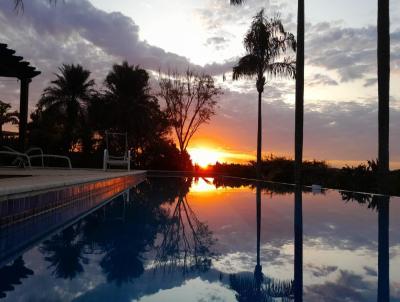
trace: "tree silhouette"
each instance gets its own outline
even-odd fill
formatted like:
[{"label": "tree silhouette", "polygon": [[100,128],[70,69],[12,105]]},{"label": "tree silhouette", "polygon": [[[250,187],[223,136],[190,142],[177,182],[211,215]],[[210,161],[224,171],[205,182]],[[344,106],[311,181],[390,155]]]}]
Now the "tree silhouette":
[{"label": "tree silhouette", "polygon": [[26,267],[22,256],[21,256],[14,260],[12,264],[4,266],[5,267],[0,268],[0,299],[5,298],[6,296],[6,292],[13,291],[15,285],[21,284],[21,279],[29,278],[27,277],[34,274],[34,272]]},{"label": "tree silhouette", "polygon": [[262,127],[261,114],[262,94],[267,80],[264,73],[271,77],[284,76],[295,78],[296,72],[295,62],[289,57],[282,57],[288,49],[296,50],[296,42],[293,34],[285,31],[282,23],[277,17],[268,19],[264,16],[264,10],[261,10],[253,19],[251,26],[244,39],[244,44],[247,54],[239,60],[238,64],[233,69],[233,79],[236,80],[243,77],[251,77],[256,76],[256,86],[258,93],[258,119],[257,142],[257,177],[261,177],[261,159]]},{"label": "tree silhouette", "polygon": [[184,274],[192,270],[203,271],[208,270],[211,266],[211,260],[216,256],[212,248],[216,241],[211,230],[209,230],[208,225],[200,221],[190,206],[185,193],[181,192],[177,200],[176,204],[169,221],[162,232],[162,239],[161,244],[157,247],[156,264],[156,268],[166,271],[182,270]]},{"label": "tree silhouette", "polygon": [[71,280],[84,271],[82,264],[87,264],[88,260],[84,255],[84,243],[80,237],[80,225],[79,224],[67,228],[54,236],[48,240],[44,241],[39,250],[45,255],[44,259],[50,263],[50,268],[54,268],[52,274],[58,278],[69,279]]},{"label": "tree silhouette", "polygon": [[295,111],[295,182],[298,186],[302,184],[302,175],[303,153],[303,139],[304,117],[304,28],[305,24],[304,15],[304,0],[298,0],[297,31],[297,39],[296,62],[296,88]]},{"label": "tree silhouette", "polygon": [[18,124],[19,120],[18,117],[19,115],[17,111],[10,112],[11,106],[10,104],[3,102],[0,99],[0,143],[2,143],[3,139],[3,125],[8,123],[17,124]]},{"label": "tree silhouette", "polygon": [[103,97],[103,108],[105,109],[102,115],[95,119],[99,122],[98,129],[111,129],[120,132],[127,132],[129,145],[133,150],[133,155],[136,156],[139,152],[144,153],[147,147],[167,134],[168,130],[168,121],[164,112],[160,110],[160,106],[157,99],[150,94],[149,75],[147,71],[137,66],[131,66],[126,62],[114,65],[111,72],[110,71],[105,80],[106,91]]},{"label": "tree silhouette", "polygon": [[377,25],[378,33],[378,94],[379,98],[378,105],[378,142],[379,146],[378,155],[378,162],[380,178],[380,190],[382,194],[386,191],[387,183],[387,177],[389,173],[389,118],[390,110],[389,106],[390,92],[390,23],[389,0],[378,0],[378,27]]},{"label": "tree silhouette", "polygon": [[282,301],[293,301],[293,280],[283,281],[267,277],[263,274],[260,259],[260,249],[261,227],[261,188],[259,184],[256,185],[256,205],[257,243],[256,247],[257,253],[256,260],[256,264],[253,276],[247,276],[240,274],[231,274],[229,277],[229,282],[230,288],[236,291],[236,298],[238,302],[271,302],[278,298]]},{"label": "tree silhouette", "polygon": [[67,152],[77,143],[81,133],[86,129],[86,116],[85,111],[90,100],[95,93],[94,88],[94,81],[90,79],[90,71],[86,70],[80,65],[71,65],[63,64],[59,69],[60,74],[56,74],[56,79],[51,82],[52,85],[45,89],[37,107],[42,111],[48,110],[60,112],[65,118],[65,122],[63,125],[64,144],[63,149]]},{"label": "tree silhouette", "polygon": [[185,152],[193,135],[196,133],[201,125],[208,122],[215,113],[216,99],[222,92],[220,88],[215,86],[214,80],[210,75],[202,74],[198,74],[192,71],[188,70],[183,75],[176,72],[170,73],[164,77],[160,76],[159,84],[160,88],[160,96],[166,101],[166,112],[174,130],[179,146],[181,153]]}]

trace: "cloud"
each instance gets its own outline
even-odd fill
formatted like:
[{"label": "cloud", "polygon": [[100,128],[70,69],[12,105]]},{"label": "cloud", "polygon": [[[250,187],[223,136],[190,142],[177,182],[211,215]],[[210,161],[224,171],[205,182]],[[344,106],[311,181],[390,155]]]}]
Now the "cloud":
[{"label": "cloud", "polygon": [[[378,129],[377,102],[366,100],[343,101],[337,102],[320,99],[314,103],[306,102],[305,108],[304,141],[304,156],[309,159],[342,160],[369,160],[377,157],[377,141]],[[207,137],[212,141],[220,142],[222,136],[226,145],[234,149],[252,152],[256,148],[257,112],[257,95],[253,86],[243,92],[226,90],[219,103],[219,109],[216,117],[211,120],[210,124],[200,129],[199,137]],[[263,97],[262,117],[263,141],[263,153],[275,153],[293,156],[294,144],[294,107],[290,103],[282,101],[285,96],[279,84],[266,87]],[[394,107],[391,110],[391,142],[399,141],[400,135],[400,110]],[[391,161],[400,161],[400,144],[391,143]]]},{"label": "cloud", "polygon": [[316,301],[332,302],[347,301],[351,301],[355,302],[360,301],[372,301],[376,300],[376,289],[372,284],[366,281],[360,276],[348,271],[341,270],[339,276],[334,282],[328,281],[323,284],[305,286],[305,300],[313,302]]},{"label": "cloud", "polygon": [[207,39],[205,44],[208,45],[212,46],[217,50],[219,50],[225,48],[227,43],[229,42],[229,40],[221,36],[215,36]]},{"label": "cloud", "polygon": [[310,79],[306,81],[307,85],[310,86],[326,86],[324,85],[332,86],[336,86],[338,85],[337,81],[331,78],[330,76],[323,74],[317,73],[319,74],[316,74]]},{"label": "cloud", "polygon": [[[139,38],[139,26],[130,18],[118,12],[109,13],[96,8],[87,0],[67,0],[54,7],[49,5],[47,0],[34,0],[25,2],[25,14],[16,14],[13,9],[12,1],[0,1],[0,26],[2,30],[0,34],[1,41],[9,44],[9,47],[16,50],[18,55],[22,55],[36,67],[42,71],[41,75],[34,79],[31,85],[31,105],[37,101],[41,93],[53,77],[59,66],[63,63],[79,63],[91,71],[98,84],[102,84],[103,80],[113,64],[126,60],[131,64],[139,65],[144,68],[153,70],[173,68],[179,70],[185,70],[189,67],[195,70],[207,72],[213,75],[221,74],[231,69],[234,63],[229,60],[222,64],[214,63],[202,67],[191,63],[188,58],[166,51],[161,48],[153,46]],[[19,96],[18,86],[1,81],[2,84],[13,88],[4,90],[1,98],[17,107]]]},{"label": "cloud", "polygon": [[310,271],[313,275],[314,276],[318,278],[325,277],[338,270],[338,267],[336,266],[319,266],[312,264],[307,264],[306,267],[307,271]]},{"label": "cloud", "polygon": [[377,84],[377,78],[369,78],[365,80],[364,87],[366,87],[373,86]]}]

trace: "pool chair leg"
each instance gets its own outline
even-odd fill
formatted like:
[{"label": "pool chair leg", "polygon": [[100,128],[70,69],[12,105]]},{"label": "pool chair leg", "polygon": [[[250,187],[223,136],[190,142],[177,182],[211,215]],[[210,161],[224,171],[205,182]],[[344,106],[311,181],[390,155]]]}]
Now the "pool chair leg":
[{"label": "pool chair leg", "polygon": [[103,159],[103,170],[106,171],[107,169],[107,164],[108,154],[108,150],[106,149],[104,150]]},{"label": "pool chair leg", "polygon": [[130,171],[131,157],[131,153],[132,152],[128,151],[128,161],[127,168],[128,166],[128,171]]}]

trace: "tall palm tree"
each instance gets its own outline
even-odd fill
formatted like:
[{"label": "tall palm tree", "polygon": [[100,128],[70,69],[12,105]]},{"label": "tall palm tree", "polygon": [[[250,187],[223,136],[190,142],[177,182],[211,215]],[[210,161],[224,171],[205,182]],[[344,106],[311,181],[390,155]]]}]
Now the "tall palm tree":
[{"label": "tall palm tree", "polygon": [[288,49],[296,50],[296,42],[293,34],[285,31],[282,22],[277,18],[268,19],[264,15],[264,10],[261,10],[253,19],[251,26],[244,39],[244,44],[247,54],[239,60],[238,64],[233,69],[233,79],[236,80],[243,77],[251,77],[256,76],[256,85],[258,93],[258,121],[257,144],[257,177],[261,178],[261,145],[262,141],[261,124],[261,109],[262,95],[266,81],[265,73],[271,77],[284,76],[295,78],[296,70],[295,62],[289,57],[282,57]]},{"label": "tall palm tree", "polygon": [[378,0],[378,78],[378,93],[379,97],[378,106],[379,141],[378,160],[378,168],[381,180],[380,189],[385,192],[385,179],[389,171],[389,108],[390,86],[390,25],[389,0]]},{"label": "tall palm tree", "polygon": [[3,125],[9,123],[14,124],[18,124],[19,120],[18,117],[19,115],[17,111],[10,112],[11,106],[10,104],[0,101],[0,144],[3,140]]},{"label": "tall palm tree", "polygon": [[304,0],[298,0],[298,10],[297,33],[297,40],[296,63],[296,88],[295,111],[295,183],[300,186],[302,182],[302,172],[303,150],[303,137],[304,115],[304,28],[305,24],[304,11]]},{"label": "tall palm tree", "polygon": [[52,85],[46,88],[39,102],[39,108],[45,110],[50,109],[60,111],[65,117],[65,123],[64,130],[65,144],[64,148],[66,152],[69,150],[77,137],[77,133],[83,126],[83,122],[85,119],[85,112],[87,104],[95,93],[93,88],[95,84],[94,80],[90,79],[90,71],[86,70],[80,65],[69,65],[63,64],[59,69],[60,73],[55,75],[57,79],[51,82]]},{"label": "tall palm tree", "polygon": [[[304,25],[305,21],[304,14],[304,0],[298,0],[298,6],[297,39],[296,64],[296,90],[295,113],[295,183],[300,184],[302,180],[302,169],[303,147],[303,135],[304,113]],[[244,0],[230,0],[231,5],[239,5],[243,4]]]}]

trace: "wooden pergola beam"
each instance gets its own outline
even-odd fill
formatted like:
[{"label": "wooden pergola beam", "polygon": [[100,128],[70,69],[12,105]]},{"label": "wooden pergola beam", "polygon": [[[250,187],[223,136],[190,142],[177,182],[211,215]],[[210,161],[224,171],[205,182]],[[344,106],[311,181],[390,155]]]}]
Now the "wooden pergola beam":
[{"label": "wooden pergola beam", "polygon": [[29,83],[33,80],[31,79],[42,73],[32,66],[31,67],[29,62],[23,61],[23,57],[14,55],[16,51],[8,48],[7,44],[0,43],[0,77],[9,77],[18,78],[21,84],[20,89],[20,113],[19,120],[19,143],[21,151],[25,150],[26,144],[26,135],[28,116],[29,88]]}]

